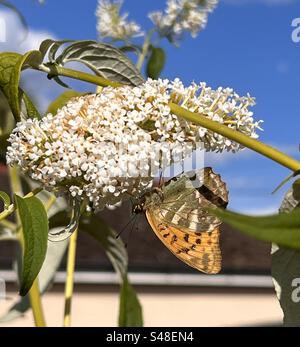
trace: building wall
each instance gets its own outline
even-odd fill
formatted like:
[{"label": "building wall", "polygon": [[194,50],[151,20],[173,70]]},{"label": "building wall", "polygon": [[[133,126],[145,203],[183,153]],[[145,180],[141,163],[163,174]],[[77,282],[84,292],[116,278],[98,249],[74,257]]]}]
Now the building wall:
[{"label": "building wall", "polygon": [[[183,288],[148,286],[136,286],[143,307],[145,326],[151,327],[208,326],[252,326],[281,325],[282,314],[273,290],[269,289],[207,288]],[[81,285],[76,285],[72,308],[73,312],[72,326],[116,326],[118,307],[118,290],[117,286]],[[48,326],[61,326],[63,314],[63,286],[56,286],[52,291],[44,296],[43,301],[45,309]],[[0,325],[3,326],[33,326],[32,312],[27,312],[24,317]],[[4,313],[16,298],[16,291],[9,291],[7,300],[0,302],[0,314]]]}]

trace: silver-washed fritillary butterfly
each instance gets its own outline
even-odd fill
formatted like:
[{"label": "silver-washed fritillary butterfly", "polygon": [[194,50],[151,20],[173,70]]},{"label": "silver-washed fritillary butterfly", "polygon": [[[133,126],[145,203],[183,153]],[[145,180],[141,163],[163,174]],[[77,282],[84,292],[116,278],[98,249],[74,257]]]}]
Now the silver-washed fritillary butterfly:
[{"label": "silver-washed fritillary butterfly", "polygon": [[195,268],[205,273],[214,274],[219,272],[221,268],[221,253],[219,245],[220,226],[221,222],[217,217],[209,212],[209,208],[226,208],[228,201],[228,192],[225,184],[221,179],[220,175],[213,172],[212,168],[207,167],[196,172],[185,173],[175,177],[160,187],[153,188],[151,191],[145,193],[133,207],[133,213],[145,213],[148,221],[154,232],[167,248],[181,260],[190,266]]}]

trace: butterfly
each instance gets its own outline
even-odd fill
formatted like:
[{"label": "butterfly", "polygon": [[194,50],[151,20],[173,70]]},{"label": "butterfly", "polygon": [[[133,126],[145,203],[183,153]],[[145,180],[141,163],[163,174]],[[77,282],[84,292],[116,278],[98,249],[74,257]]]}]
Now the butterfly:
[{"label": "butterfly", "polygon": [[199,270],[205,273],[212,274],[218,273],[221,269],[221,253],[219,245],[220,227],[221,221],[208,209],[215,208],[226,208],[228,201],[228,191],[225,184],[219,175],[215,173],[210,167],[206,167],[200,170],[184,173],[173,178],[159,187],[154,187],[150,191],[146,192],[133,204],[132,210],[133,214],[144,213],[150,225],[157,236],[170,251],[182,261],[190,266]]}]

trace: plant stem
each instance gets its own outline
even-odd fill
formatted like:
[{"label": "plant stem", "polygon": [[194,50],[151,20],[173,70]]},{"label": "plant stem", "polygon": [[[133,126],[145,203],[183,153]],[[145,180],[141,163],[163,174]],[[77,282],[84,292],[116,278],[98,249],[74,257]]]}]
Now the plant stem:
[{"label": "plant stem", "polygon": [[33,313],[36,328],[37,327],[46,327],[46,324],[42,305],[40,292],[39,285],[38,276],[33,283],[33,284],[29,292],[29,295],[31,306]]},{"label": "plant stem", "polygon": [[[45,327],[46,325],[41,300],[39,287],[38,278],[36,278],[29,292],[29,297],[36,327]],[[15,166],[13,167],[9,167],[9,171],[10,179],[11,189],[15,194],[22,195],[22,186],[18,170]],[[20,242],[21,248],[24,249],[23,237],[22,233],[22,229],[20,228],[19,238]],[[19,215],[17,213],[16,217],[18,226],[20,224]]]},{"label": "plant stem", "polygon": [[150,30],[147,35],[146,37],[143,45],[141,54],[139,56],[138,60],[136,64],[136,68],[140,71],[141,71],[143,63],[148,53],[151,42],[151,38],[154,32],[154,30]]},{"label": "plant stem", "polygon": [[293,171],[296,171],[300,169],[300,162],[290,157],[276,149],[255,139],[254,139],[217,122],[213,121],[202,115],[198,113],[194,113],[183,108],[174,103],[170,103],[169,105],[172,112],[177,115],[185,119],[217,133],[226,137],[240,144],[261,154],[286,167]]},{"label": "plant stem", "polygon": [[109,86],[114,87],[119,87],[123,85],[117,82],[111,81],[110,81],[100,76],[98,76],[71,69],[53,65],[49,66],[41,65],[37,68],[40,71],[46,72],[50,77],[51,80],[51,76],[58,76],[58,75],[87,82],[105,87]]},{"label": "plant stem", "polygon": [[67,277],[65,287],[65,300],[64,319],[63,326],[66,327],[70,327],[71,325],[71,309],[73,293],[74,281],[74,276],[76,257],[76,247],[77,243],[78,229],[76,229],[72,235],[71,234],[68,252],[67,267]]},{"label": "plant stem", "polygon": [[0,221],[0,225],[4,227],[5,228],[10,229],[8,230],[14,231],[16,228],[17,227],[16,224],[5,219],[1,220]]},{"label": "plant stem", "polygon": [[[272,147],[259,141],[249,137],[243,134],[217,122],[211,120],[201,114],[192,112],[174,103],[169,104],[172,112],[178,116],[183,118],[226,137],[269,158],[294,172],[300,169],[300,162]],[[118,87],[122,85],[120,83],[114,82],[101,77],[78,71],[55,66],[46,66],[42,65],[37,69],[54,76],[55,74],[81,80],[105,87],[107,86]]]},{"label": "plant stem", "polygon": [[[0,214],[0,221],[1,221],[7,217],[11,214],[16,210],[16,208],[14,204],[11,204],[9,207],[2,212]],[[29,197],[34,196],[40,192],[41,190],[42,192],[42,188],[37,188],[25,195],[25,198]],[[13,192],[16,193],[16,191]],[[20,195],[20,192],[19,193]]]}]

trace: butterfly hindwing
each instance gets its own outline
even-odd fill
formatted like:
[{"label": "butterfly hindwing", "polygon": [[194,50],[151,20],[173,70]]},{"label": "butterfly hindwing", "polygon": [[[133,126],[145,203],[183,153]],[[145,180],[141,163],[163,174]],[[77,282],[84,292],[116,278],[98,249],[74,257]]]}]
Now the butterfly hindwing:
[{"label": "butterfly hindwing", "polygon": [[219,272],[221,268],[221,254],[219,246],[219,236],[220,232],[218,227],[209,233],[207,232],[194,232],[193,230],[177,228],[164,222],[157,210],[146,210],[146,216],[148,221],[153,230],[158,237],[173,254],[188,265],[208,274],[214,274]]}]

